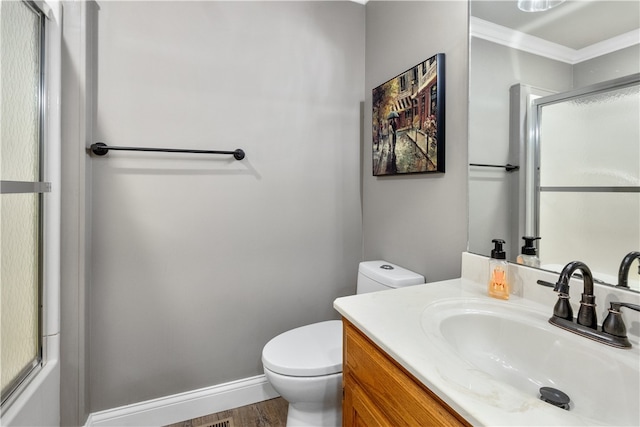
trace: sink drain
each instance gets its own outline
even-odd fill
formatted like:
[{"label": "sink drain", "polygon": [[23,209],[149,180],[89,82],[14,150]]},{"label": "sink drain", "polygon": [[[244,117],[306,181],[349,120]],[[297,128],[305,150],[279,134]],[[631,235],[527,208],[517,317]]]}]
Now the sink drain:
[{"label": "sink drain", "polygon": [[554,388],[550,387],[541,387],[539,391],[540,391],[540,399],[546,402],[563,409],[569,410],[570,406],[569,407],[570,400],[569,396],[563,392]]}]

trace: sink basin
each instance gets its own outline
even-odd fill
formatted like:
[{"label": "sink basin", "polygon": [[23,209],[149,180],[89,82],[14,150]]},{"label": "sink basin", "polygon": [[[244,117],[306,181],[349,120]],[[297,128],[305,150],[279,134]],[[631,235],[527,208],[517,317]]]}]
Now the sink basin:
[{"label": "sink basin", "polygon": [[[640,425],[640,361],[638,349],[620,349],[609,347],[563,330],[547,323],[552,309],[530,304],[470,298],[453,298],[439,301],[426,307],[422,315],[422,328],[433,345],[433,351],[442,352],[447,359],[459,364],[458,374],[451,377],[459,386],[468,387],[475,381],[494,381],[513,390],[508,394],[518,401],[533,404],[532,399],[538,399],[540,387],[552,387],[566,393],[570,398],[569,412],[592,424],[613,425]],[[553,406],[553,411],[566,411]]]}]

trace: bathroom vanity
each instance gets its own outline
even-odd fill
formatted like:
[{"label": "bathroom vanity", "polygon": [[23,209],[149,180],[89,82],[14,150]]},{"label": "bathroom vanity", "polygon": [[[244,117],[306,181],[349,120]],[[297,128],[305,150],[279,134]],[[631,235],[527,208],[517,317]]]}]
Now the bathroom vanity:
[{"label": "bathroom vanity", "polygon": [[[622,349],[611,347],[561,329],[548,322],[558,295],[550,288],[538,285],[536,280],[557,281],[556,274],[520,266],[510,268],[510,280],[520,295],[512,295],[508,302],[487,297],[488,258],[464,252],[461,278],[400,289],[338,298],[333,305],[343,317],[344,332],[343,387],[343,422],[345,426],[368,425],[558,425],[640,425],[640,360],[637,312],[624,313],[632,349]],[[595,291],[599,323],[603,320],[611,301],[622,301],[640,304],[640,295],[620,291],[611,287],[597,286]],[[569,411],[540,400],[540,387],[556,387],[571,397]],[[573,278],[570,283],[570,300],[575,312],[583,289],[581,280]]]},{"label": "bathroom vanity", "polygon": [[343,340],[344,338],[343,375],[344,398],[343,405],[343,426],[408,425],[469,426],[467,422],[424,385],[365,336],[353,324],[344,319]]}]

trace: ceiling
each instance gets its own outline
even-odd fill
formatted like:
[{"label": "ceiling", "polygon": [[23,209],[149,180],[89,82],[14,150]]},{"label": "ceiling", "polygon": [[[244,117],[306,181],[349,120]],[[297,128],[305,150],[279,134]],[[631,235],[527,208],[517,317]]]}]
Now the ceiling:
[{"label": "ceiling", "polygon": [[640,0],[615,1],[611,0],[569,0],[545,12],[525,12],[518,10],[516,0],[510,1],[501,0],[493,1],[475,0],[470,2],[470,11],[471,15],[484,20],[525,33],[574,49],[578,50],[640,28]]}]

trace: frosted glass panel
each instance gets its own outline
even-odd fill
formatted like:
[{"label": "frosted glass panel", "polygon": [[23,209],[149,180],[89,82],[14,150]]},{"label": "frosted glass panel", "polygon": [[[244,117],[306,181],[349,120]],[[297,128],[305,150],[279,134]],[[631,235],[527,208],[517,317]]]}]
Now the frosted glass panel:
[{"label": "frosted glass panel", "polygon": [[0,114],[0,136],[2,143],[2,157],[0,172],[1,180],[28,181],[38,181],[39,124],[40,52],[39,42],[40,22],[38,15],[21,2],[2,2],[0,28],[0,44],[1,48],[0,71],[2,84],[0,88],[1,107]]},{"label": "frosted glass panel", "polygon": [[[0,379],[3,402],[19,379],[31,369],[39,358],[40,330],[39,312],[40,274],[40,211],[41,195],[32,193],[19,194],[2,194],[0,201]],[[41,16],[21,1],[0,1],[0,178],[4,181],[40,181],[39,155],[41,146],[40,123],[41,101],[40,52]]]},{"label": "frosted glass panel", "polygon": [[640,186],[640,85],[633,86],[577,98],[569,101],[544,106],[541,115],[540,138],[543,142],[540,146],[540,186]]},{"label": "frosted glass panel", "polygon": [[0,234],[1,238],[0,255],[1,285],[0,294],[0,379],[3,391],[30,363],[38,354],[38,276],[39,267],[38,252],[38,194],[2,194],[0,204]]},{"label": "frosted glass panel", "polygon": [[[543,238],[538,242],[542,265],[554,264],[560,269],[570,261],[579,260],[586,262],[593,272],[595,277],[612,284],[617,284],[617,273],[622,258],[629,252],[638,250],[640,239],[640,193],[588,192],[540,192],[540,228]],[[631,268],[629,275],[629,285],[634,289],[640,289],[638,268]]]}]

